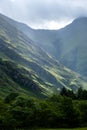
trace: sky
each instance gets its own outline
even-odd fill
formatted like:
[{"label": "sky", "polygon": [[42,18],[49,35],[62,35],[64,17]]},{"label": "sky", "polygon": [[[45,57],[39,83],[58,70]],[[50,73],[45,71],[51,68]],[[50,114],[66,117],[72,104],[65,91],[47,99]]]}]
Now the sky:
[{"label": "sky", "polygon": [[63,27],[72,22],[75,18],[83,16],[87,16],[87,0],[0,0],[0,13],[5,14],[5,15],[18,21],[24,22],[25,23],[31,27],[37,29],[43,28],[44,29],[59,29]]}]

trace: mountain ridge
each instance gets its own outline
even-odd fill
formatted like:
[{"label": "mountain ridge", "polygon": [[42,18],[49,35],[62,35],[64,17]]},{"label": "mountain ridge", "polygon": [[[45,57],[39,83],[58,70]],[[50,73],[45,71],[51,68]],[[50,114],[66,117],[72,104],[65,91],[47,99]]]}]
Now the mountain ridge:
[{"label": "mountain ridge", "polygon": [[[84,76],[87,76],[87,67],[83,65],[87,64],[87,59],[86,61],[87,53],[87,48],[86,44],[87,38],[87,17],[81,17],[76,19],[72,22],[72,23],[61,29],[57,30],[36,30],[32,32],[32,33],[25,29],[24,28],[24,33],[28,36],[30,36],[32,40],[37,42],[35,43],[40,46],[53,57],[58,60],[64,65],[69,68],[79,73]],[[22,27],[21,30],[22,32]]]},{"label": "mountain ridge", "polygon": [[[64,87],[71,89],[75,91],[80,87],[82,87],[86,89],[87,82],[80,75],[74,72],[67,68],[63,65],[57,60],[53,57],[47,52],[46,52],[44,48],[40,46],[32,39],[23,32],[17,27],[17,23],[15,23],[14,19],[12,23],[12,19],[10,24],[10,19],[2,15],[1,14],[0,21],[0,57],[1,59],[0,64],[0,68],[4,68],[2,69],[0,69],[0,75],[2,75],[2,78],[0,78],[1,82],[0,86],[1,90],[3,93],[2,95],[5,95],[7,90],[7,94],[8,93],[12,91],[16,91],[18,85],[19,89],[18,92],[22,91],[22,94],[32,95],[40,98],[41,97],[46,97],[51,95],[54,93],[59,93],[60,89]],[[8,82],[10,82],[10,87],[15,85],[14,90],[12,87],[9,91],[9,86]],[[10,79],[10,81],[6,81],[6,79],[5,77],[7,77],[7,79]],[[16,66],[15,64],[16,62]],[[3,63],[3,67],[2,65]],[[16,85],[17,83],[17,87]],[[5,93],[4,91],[5,89]]]}]

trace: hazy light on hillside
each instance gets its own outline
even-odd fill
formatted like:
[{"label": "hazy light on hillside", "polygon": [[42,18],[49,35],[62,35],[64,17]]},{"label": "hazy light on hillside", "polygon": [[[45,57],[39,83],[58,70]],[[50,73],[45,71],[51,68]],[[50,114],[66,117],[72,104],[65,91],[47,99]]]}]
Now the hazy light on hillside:
[{"label": "hazy light on hillside", "polygon": [[68,21],[62,21],[58,22],[54,21],[51,21],[37,25],[33,25],[31,24],[30,26],[30,24],[28,25],[35,29],[47,29],[54,30],[62,28],[66,26],[72,22],[74,20],[70,20]]},{"label": "hazy light on hillside", "polygon": [[64,21],[60,22],[50,21],[52,22],[47,23],[47,28],[50,29],[59,29],[64,27],[70,23],[71,23],[71,21],[67,22],[62,22]]}]

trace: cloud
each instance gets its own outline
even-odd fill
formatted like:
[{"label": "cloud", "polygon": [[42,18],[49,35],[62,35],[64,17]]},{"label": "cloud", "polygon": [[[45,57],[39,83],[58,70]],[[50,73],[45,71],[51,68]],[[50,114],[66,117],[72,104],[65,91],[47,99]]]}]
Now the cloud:
[{"label": "cloud", "polygon": [[38,28],[40,26],[46,27],[49,23],[52,25],[51,23],[58,23],[60,24],[61,22],[64,23],[68,22],[73,19],[80,16],[87,16],[87,9],[86,4],[87,6],[87,0],[0,0],[0,12],[3,13],[8,16],[17,20],[25,22],[30,25]]}]

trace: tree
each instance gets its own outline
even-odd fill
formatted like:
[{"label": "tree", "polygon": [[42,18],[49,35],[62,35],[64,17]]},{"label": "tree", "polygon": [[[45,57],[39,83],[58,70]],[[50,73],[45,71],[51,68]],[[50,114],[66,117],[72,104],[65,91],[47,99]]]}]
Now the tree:
[{"label": "tree", "polygon": [[78,107],[80,111],[81,119],[81,123],[84,127],[84,125],[87,126],[87,101],[80,101]]},{"label": "tree", "polygon": [[72,90],[67,89],[64,87],[63,87],[60,93],[60,95],[69,97],[73,99],[76,99],[76,96]]},{"label": "tree", "polygon": [[63,87],[60,93],[60,95],[64,96],[68,96],[67,93],[67,89],[64,87]]},{"label": "tree", "polygon": [[64,127],[75,127],[79,125],[79,115],[78,111],[74,108],[72,99],[67,97],[64,97],[60,107],[62,115],[62,119]]},{"label": "tree", "polygon": [[79,89],[78,87],[77,98],[78,99],[82,99],[82,95],[83,91],[81,87]]},{"label": "tree", "polygon": [[9,103],[15,99],[19,94],[15,92],[12,92],[6,96],[4,100],[6,102],[4,103]]},{"label": "tree", "polygon": [[78,90],[77,95],[77,99],[80,99],[87,100],[87,90],[84,90],[80,87]]}]

